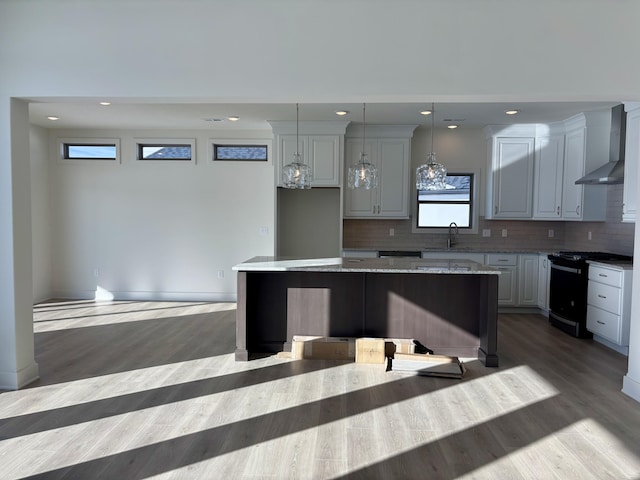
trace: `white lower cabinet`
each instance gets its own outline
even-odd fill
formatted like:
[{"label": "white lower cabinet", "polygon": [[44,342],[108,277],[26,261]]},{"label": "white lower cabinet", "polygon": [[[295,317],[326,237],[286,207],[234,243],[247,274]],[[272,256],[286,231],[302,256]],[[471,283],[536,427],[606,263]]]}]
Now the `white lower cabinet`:
[{"label": "white lower cabinet", "polygon": [[547,253],[541,253],[538,257],[538,279],[537,306],[541,309],[547,311],[549,310],[549,296],[550,274],[550,266]]},{"label": "white lower cabinet", "polygon": [[538,302],[538,259],[539,255],[535,254],[536,255],[519,255],[518,268],[518,306],[537,306]]},{"label": "white lower cabinet", "polygon": [[517,283],[518,277],[517,273],[518,267],[518,254],[487,254],[485,260],[486,264],[497,268],[500,272],[498,284],[498,305],[503,306],[515,306],[518,300],[517,289]]},{"label": "white lower cabinet", "polygon": [[587,304],[587,329],[593,333],[596,340],[601,339],[611,343],[613,347],[625,354],[628,353],[630,322],[632,269],[619,267],[606,264],[592,263],[589,267],[589,274]]}]

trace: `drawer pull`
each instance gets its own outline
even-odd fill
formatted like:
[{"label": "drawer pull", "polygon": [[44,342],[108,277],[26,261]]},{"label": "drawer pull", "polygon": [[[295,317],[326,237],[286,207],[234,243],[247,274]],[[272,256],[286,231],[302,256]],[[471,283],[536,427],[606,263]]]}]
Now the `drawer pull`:
[{"label": "drawer pull", "polygon": [[606,277],[604,278],[608,277],[608,275],[601,273],[599,273],[600,278],[601,277]]},{"label": "drawer pull", "polygon": [[498,259],[499,262],[507,262],[510,260],[506,259]]},{"label": "drawer pull", "polygon": [[597,323],[603,325],[605,325],[605,322],[604,322],[597,320]]},{"label": "drawer pull", "polygon": [[599,294],[598,293],[598,297],[601,298],[606,299],[607,297],[603,295]]}]

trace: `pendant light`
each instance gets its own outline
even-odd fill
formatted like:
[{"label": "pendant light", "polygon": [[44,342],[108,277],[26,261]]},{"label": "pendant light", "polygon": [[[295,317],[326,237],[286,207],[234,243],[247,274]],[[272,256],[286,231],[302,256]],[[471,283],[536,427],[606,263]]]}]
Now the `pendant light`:
[{"label": "pendant light", "polygon": [[431,151],[427,156],[427,163],[420,165],[416,171],[416,187],[418,191],[423,190],[441,190],[446,189],[446,168],[441,164],[436,161],[436,155],[434,152],[434,130],[435,114],[434,105],[432,102],[431,113]]},{"label": "pendant light", "polygon": [[299,106],[296,102],[296,151],[294,154],[293,162],[284,166],[282,172],[282,184],[284,188],[291,189],[311,189],[311,170],[310,166],[301,162],[301,156],[299,148]]},{"label": "pendant light", "polygon": [[361,153],[360,162],[354,164],[349,167],[348,176],[348,187],[353,189],[360,188],[369,190],[378,187],[378,171],[376,166],[368,162],[367,161],[367,155],[365,152],[365,128],[366,124],[365,119],[365,112],[366,106],[363,102],[363,147]]}]

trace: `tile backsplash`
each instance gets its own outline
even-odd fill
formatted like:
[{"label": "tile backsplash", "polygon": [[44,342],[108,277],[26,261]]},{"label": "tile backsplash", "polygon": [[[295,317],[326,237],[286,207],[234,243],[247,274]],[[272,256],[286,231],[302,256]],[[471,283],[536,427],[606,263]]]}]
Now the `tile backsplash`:
[{"label": "tile backsplash", "polygon": [[[622,201],[622,185],[601,186],[607,189],[607,218],[605,222],[579,222],[490,220],[480,217],[477,234],[468,234],[462,233],[458,235],[458,248],[489,249],[554,251],[561,250],[601,251],[630,255],[633,254],[635,223],[621,223]],[[364,220],[344,219],[343,248],[400,249],[446,248],[448,233],[413,233],[411,220]],[[482,232],[486,229],[490,230],[490,237],[483,237]],[[502,236],[502,230],[506,230],[506,237]]]}]

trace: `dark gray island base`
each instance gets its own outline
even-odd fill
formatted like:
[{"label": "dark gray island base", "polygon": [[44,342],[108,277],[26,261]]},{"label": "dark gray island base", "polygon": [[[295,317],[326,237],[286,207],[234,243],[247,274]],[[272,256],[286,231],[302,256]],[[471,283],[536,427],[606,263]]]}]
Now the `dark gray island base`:
[{"label": "dark gray island base", "polygon": [[344,337],[412,338],[418,340],[437,354],[478,358],[488,367],[498,367],[497,342],[497,298],[498,276],[494,270],[474,262],[409,259],[327,259],[292,261],[275,261],[259,257],[236,266],[238,287],[235,357],[237,361],[246,361],[254,354],[290,351],[292,336],[309,335]]}]

